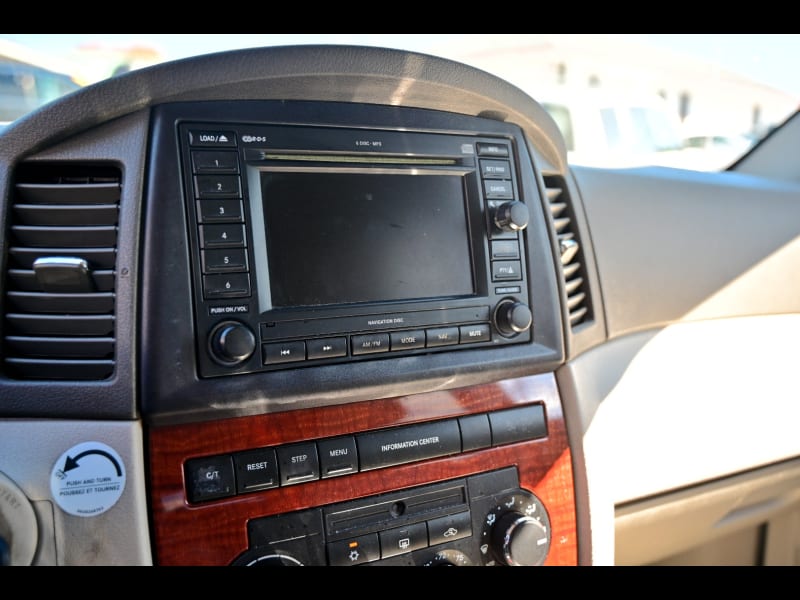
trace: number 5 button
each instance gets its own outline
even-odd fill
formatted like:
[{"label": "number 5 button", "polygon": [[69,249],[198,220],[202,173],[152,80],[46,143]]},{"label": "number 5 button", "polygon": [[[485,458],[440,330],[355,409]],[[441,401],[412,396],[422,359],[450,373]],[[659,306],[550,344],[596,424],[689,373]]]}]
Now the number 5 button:
[{"label": "number 5 button", "polygon": [[245,249],[220,249],[216,250],[205,250],[201,251],[202,265],[204,274],[228,272],[242,272],[248,270],[247,255]]}]

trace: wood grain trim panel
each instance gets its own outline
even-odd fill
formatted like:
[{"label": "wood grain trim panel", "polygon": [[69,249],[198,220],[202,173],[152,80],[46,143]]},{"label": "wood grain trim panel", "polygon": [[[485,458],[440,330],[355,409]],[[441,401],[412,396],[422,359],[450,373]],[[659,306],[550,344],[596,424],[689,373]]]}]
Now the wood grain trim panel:
[{"label": "wood grain trim panel", "polygon": [[[246,526],[248,520],[465,476],[512,465],[517,466],[522,487],[535,493],[544,502],[550,518],[552,546],[545,565],[577,565],[577,540],[572,460],[554,375],[546,374],[451,390],[334,406],[148,429],[149,473],[156,564],[163,565],[227,565],[248,547]],[[436,459],[263,491],[195,505],[188,504],[184,490],[183,463],[191,458],[292,443],[515,407],[538,402],[545,404],[548,437]]]}]

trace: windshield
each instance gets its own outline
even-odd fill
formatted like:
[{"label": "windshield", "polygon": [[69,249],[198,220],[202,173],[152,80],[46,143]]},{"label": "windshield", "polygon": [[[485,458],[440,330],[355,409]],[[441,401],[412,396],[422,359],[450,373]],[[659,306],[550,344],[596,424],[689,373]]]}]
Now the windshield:
[{"label": "windshield", "polygon": [[466,63],[492,73],[516,85],[546,107],[565,136],[570,163],[601,167],[662,165],[704,170],[723,170],[797,110],[800,99],[800,79],[790,61],[800,50],[800,34],[299,34],[1,34],[0,39],[0,127],[57,98],[86,85],[133,70],[194,55],[248,47],[303,44],[349,44],[391,47],[437,55]]}]

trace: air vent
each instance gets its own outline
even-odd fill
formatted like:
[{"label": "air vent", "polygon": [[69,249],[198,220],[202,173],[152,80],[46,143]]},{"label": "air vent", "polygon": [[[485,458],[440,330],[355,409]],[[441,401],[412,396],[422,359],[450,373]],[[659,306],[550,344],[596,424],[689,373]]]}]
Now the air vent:
[{"label": "air vent", "polygon": [[17,171],[10,201],[9,229],[6,264],[3,334],[4,350],[4,370],[9,377],[20,379],[66,380],[101,380],[110,377],[114,370],[115,330],[115,276],[118,216],[120,195],[120,171],[114,167],[75,165],[43,165],[37,164],[22,165]]},{"label": "air vent", "polygon": [[587,280],[583,263],[580,243],[575,225],[573,209],[565,183],[562,177],[555,176],[545,176],[544,180],[549,204],[558,240],[561,260],[561,267],[567,299],[570,326],[573,328],[582,323],[591,319]]}]

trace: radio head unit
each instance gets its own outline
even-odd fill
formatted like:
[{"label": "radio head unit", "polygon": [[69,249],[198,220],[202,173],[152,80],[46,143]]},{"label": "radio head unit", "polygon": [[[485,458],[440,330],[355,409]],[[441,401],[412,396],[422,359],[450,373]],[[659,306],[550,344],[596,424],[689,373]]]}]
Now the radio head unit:
[{"label": "radio head unit", "polygon": [[524,235],[530,213],[517,178],[517,155],[513,138],[433,132],[275,124],[185,123],[178,124],[194,280],[194,299],[200,376],[205,377],[530,342],[532,328]]}]

